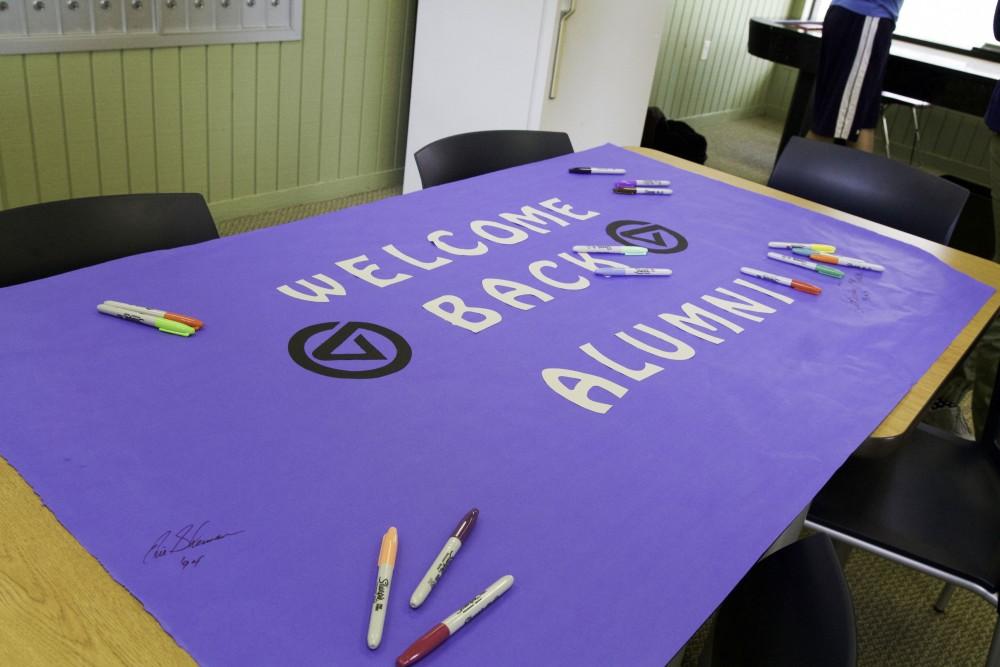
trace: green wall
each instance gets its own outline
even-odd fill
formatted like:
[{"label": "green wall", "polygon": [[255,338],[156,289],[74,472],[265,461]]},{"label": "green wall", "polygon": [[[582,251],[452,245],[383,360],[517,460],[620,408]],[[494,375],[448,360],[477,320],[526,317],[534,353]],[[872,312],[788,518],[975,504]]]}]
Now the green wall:
[{"label": "green wall", "polygon": [[198,191],[204,194],[218,220],[287,205],[355,194],[401,182],[416,0],[304,0],[303,40],[295,42],[228,45],[0,57],[0,208],[71,197],[138,192]]},{"label": "green wall", "polygon": [[[750,17],[784,18],[801,5],[802,0],[728,0],[724,2],[705,2],[701,0],[675,0],[667,17],[659,60],[651,93],[650,105],[659,106],[669,118],[689,118],[714,115],[744,116],[765,113],[771,72],[776,67],[770,62],[751,56],[747,51],[748,26]],[[711,41],[708,58],[700,60],[703,44],[707,40]]]}]

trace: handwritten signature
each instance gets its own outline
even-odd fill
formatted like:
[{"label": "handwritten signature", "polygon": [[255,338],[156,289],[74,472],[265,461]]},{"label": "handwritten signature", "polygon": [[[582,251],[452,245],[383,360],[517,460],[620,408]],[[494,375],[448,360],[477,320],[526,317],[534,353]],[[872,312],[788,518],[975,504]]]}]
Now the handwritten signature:
[{"label": "handwritten signature", "polygon": [[[202,536],[202,532],[210,522],[206,520],[196,526],[192,523],[176,531],[167,530],[160,534],[142,558],[145,565],[152,557],[153,561],[170,555],[208,545],[245,532],[241,530],[230,532],[216,532],[212,535],[209,530]],[[189,564],[198,565],[205,554],[202,554],[196,558],[190,559],[183,555],[181,562],[182,568],[186,568]]]}]

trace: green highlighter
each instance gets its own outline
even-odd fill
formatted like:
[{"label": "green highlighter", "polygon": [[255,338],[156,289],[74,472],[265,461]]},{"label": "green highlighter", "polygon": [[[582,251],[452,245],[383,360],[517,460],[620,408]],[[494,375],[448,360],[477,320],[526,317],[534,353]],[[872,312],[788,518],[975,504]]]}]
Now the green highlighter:
[{"label": "green highlighter", "polygon": [[775,252],[767,252],[768,257],[777,261],[798,266],[812,270],[824,275],[838,279],[843,278],[844,273],[838,269],[830,267],[824,265]]},{"label": "green highlighter", "polygon": [[194,328],[185,324],[171,320],[159,317],[150,316],[121,308],[105,304],[98,304],[97,309],[101,313],[128,320],[156,328],[162,332],[187,337],[196,332]]}]

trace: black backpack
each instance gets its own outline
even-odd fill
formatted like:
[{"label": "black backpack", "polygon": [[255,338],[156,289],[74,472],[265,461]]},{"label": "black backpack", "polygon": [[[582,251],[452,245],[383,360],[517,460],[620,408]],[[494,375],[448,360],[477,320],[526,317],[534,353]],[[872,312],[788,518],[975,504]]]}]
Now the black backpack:
[{"label": "black backpack", "polygon": [[650,106],[647,110],[646,119],[641,142],[641,146],[655,149],[700,164],[704,164],[707,158],[707,140],[684,122],[666,119],[661,109]]}]

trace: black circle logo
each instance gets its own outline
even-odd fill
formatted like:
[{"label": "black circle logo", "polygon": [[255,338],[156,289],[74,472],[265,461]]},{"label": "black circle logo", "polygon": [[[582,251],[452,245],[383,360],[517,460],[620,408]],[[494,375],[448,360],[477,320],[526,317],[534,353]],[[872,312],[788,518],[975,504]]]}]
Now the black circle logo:
[{"label": "black circle logo", "polygon": [[619,220],[609,224],[606,229],[609,236],[622,244],[647,248],[649,253],[662,254],[670,254],[684,251],[688,246],[688,240],[679,233],[661,225],[642,221],[630,220]]},{"label": "black circle logo", "polygon": [[[403,369],[412,358],[412,349],[401,335],[385,327],[367,322],[347,322],[338,329],[340,322],[327,322],[308,326],[298,331],[289,339],[288,352],[293,361],[306,370],[330,377],[349,379],[371,379],[385,376]],[[311,341],[315,336],[333,330],[332,334],[324,338],[317,344],[310,346]],[[377,335],[381,340],[381,345],[374,345],[362,331]],[[337,352],[341,347],[352,348],[348,351]],[[389,347],[393,348],[390,355],[383,353]]]}]

